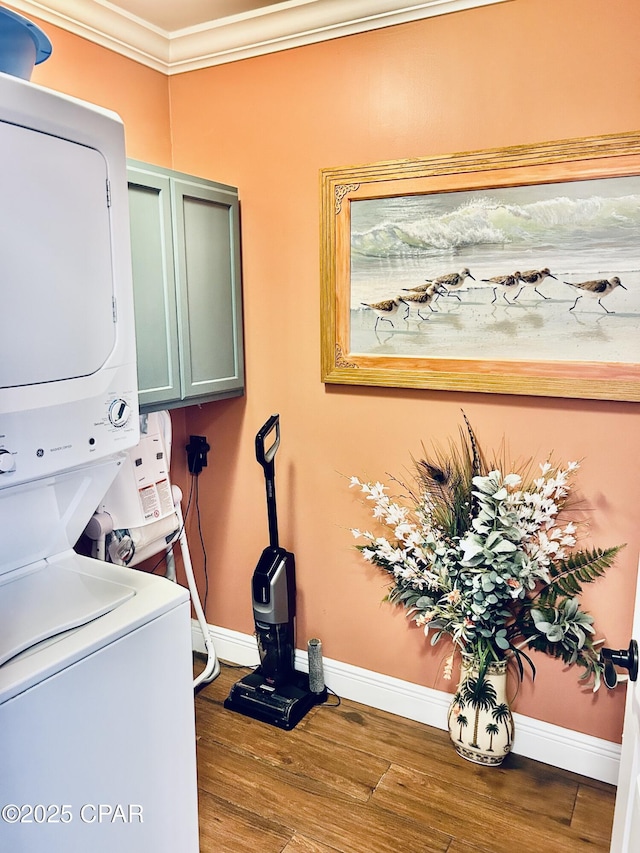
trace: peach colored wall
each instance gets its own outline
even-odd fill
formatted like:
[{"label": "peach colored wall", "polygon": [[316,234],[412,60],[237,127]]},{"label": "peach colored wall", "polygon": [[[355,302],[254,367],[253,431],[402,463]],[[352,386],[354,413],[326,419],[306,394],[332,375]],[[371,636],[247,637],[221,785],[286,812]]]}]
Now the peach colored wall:
[{"label": "peach colored wall", "polygon": [[[320,168],[630,130],[640,127],[638,32],[640,6],[633,0],[604,4],[599,0],[517,0],[510,3],[449,15],[173,77],[170,81],[174,168],[237,185],[241,195],[247,377],[246,397],[186,410],[185,432],[207,434],[213,450],[199,484],[210,577],[207,613],[209,622],[251,634],[250,577],[267,536],[263,475],[254,457],[254,433],[273,411],[281,414],[282,444],[275,462],[281,541],[296,553],[299,594],[298,646],[318,635],[328,657],[439,689],[453,689],[440,676],[444,647],[429,648],[419,630],[410,628],[402,612],[383,604],[384,578],[362,562],[352,548],[351,525],[363,526],[368,518],[341,475],[357,474],[382,479],[387,472],[400,473],[423,443],[456,436],[464,408],[485,447],[496,447],[505,433],[515,457],[556,455],[559,460],[584,459],[579,485],[594,511],[590,534],[594,544],[630,543],[615,568],[587,594],[600,631],[615,648],[628,644],[638,556],[638,414],[633,404],[459,393],[325,386],[320,382],[319,263],[319,172]],[[624,691],[602,691],[595,697],[577,687],[578,671],[566,673],[560,663],[539,659],[537,683],[521,687],[515,710],[533,717],[611,740],[620,739]],[[190,534],[195,562],[201,563],[194,526]]]},{"label": "peach colored wall", "polygon": [[[247,633],[252,632],[249,581],[267,534],[263,476],[252,451],[255,432],[271,412],[281,412],[283,441],[276,463],[281,542],[296,552],[299,590],[298,645],[311,636],[321,636],[326,656],[428,686],[452,689],[439,675],[444,649],[428,647],[419,631],[408,626],[402,613],[382,603],[384,579],[355,555],[348,526],[363,526],[367,518],[343,477],[352,473],[381,478],[388,472],[400,473],[424,442],[444,442],[457,432],[463,407],[485,446],[495,446],[506,433],[514,456],[544,455],[551,449],[559,460],[585,458],[579,482],[593,509],[593,544],[630,543],[616,567],[587,595],[601,632],[615,648],[628,644],[638,555],[637,508],[639,502],[637,409],[632,404],[388,389],[324,386],[319,379],[319,168],[636,129],[640,126],[639,65],[635,42],[640,15],[636,0],[617,0],[614,11],[597,0],[516,0],[498,6],[441,17],[170,78],[46,24],[41,24],[54,42],[54,57],[34,71],[33,81],[117,110],[125,121],[128,155],[240,186],[242,213],[247,385],[246,397],[174,412],[176,478],[186,484],[179,449],[188,433],[206,433],[214,449],[198,484],[210,575],[208,621]],[[563,673],[559,664],[542,659],[534,689],[527,683],[519,690],[516,711],[614,741],[620,738],[623,691],[591,696],[577,688],[577,673]],[[190,531],[194,563],[202,563],[193,526]]]}]

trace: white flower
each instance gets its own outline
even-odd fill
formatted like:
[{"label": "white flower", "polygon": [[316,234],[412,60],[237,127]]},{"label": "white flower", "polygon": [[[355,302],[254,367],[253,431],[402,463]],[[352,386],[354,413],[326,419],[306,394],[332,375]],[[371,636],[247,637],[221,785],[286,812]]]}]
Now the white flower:
[{"label": "white flower", "polygon": [[395,533],[398,539],[402,540],[407,542],[409,537],[413,532],[413,526],[406,522],[399,524],[395,527]]},{"label": "white flower", "polygon": [[503,480],[503,483],[506,487],[511,488],[515,486],[519,485],[522,479],[519,474],[512,473],[505,476]]},{"label": "white flower", "polygon": [[408,509],[399,505],[394,503],[390,503],[387,510],[387,516],[386,520],[388,524],[395,525],[405,521],[408,515]]},{"label": "white flower", "polygon": [[454,652],[452,652],[447,658],[444,663],[443,670],[443,679],[447,680],[451,680],[454,661]]},{"label": "white flower", "polygon": [[385,497],[384,493],[385,489],[385,485],[378,481],[374,486],[370,486],[369,489],[370,492],[369,499],[374,500],[380,500]]}]

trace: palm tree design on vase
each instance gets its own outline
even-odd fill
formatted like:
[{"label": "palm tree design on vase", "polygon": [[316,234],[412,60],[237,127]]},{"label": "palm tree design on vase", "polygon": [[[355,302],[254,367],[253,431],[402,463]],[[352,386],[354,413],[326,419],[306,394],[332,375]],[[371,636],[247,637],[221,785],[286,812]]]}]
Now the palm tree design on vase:
[{"label": "palm tree design on vase", "polygon": [[449,706],[447,724],[450,725],[452,716],[457,717],[464,708],[465,706],[460,689],[452,696]]},{"label": "palm tree design on vase", "polygon": [[499,728],[497,724],[491,722],[486,725],[485,729],[486,733],[490,735],[490,739],[489,744],[487,751],[492,752],[494,751],[492,746],[493,742],[493,737],[499,733]]},{"label": "palm tree design on vase", "polygon": [[462,729],[468,725],[468,718],[462,713],[465,707],[465,703],[459,688],[458,691],[453,695],[452,700],[449,706],[447,724],[447,726],[451,732],[451,718],[455,717],[455,723],[460,727],[459,732],[458,741],[462,743]]},{"label": "palm tree design on vase", "polygon": [[513,721],[509,706],[505,703],[501,703],[494,708],[492,712],[493,719],[498,723],[504,723],[507,735],[507,743],[505,747],[505,752],[509,751],[511,746],[513,731]]},{"label": "palm tree design on vase", "polygon": [[484,678],[479,678],[469,677],[465,681],[462,687],[462,693],[463,701],[471,705],[475,712],[473,738],[470,744],[472,748],[479,748],[478,739],[479,716],[481,710],[488,711],[496,704],[497,695],[494,687],[489,681]]},{"label": "palm tree design on vase", "polygon": [[462,729],[468,725],[468,719],[464,714],[460,713],[456,718],[456,723],[460,726],[458,739],[462,744]]}]

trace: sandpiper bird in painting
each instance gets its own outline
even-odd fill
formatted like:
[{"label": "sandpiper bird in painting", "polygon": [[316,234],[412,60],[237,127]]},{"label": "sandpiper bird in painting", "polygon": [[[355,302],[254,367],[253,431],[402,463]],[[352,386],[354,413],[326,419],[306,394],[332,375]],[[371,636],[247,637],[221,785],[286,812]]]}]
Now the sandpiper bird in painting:
[{"label": "sandpiper bird in painting", "polygon": [[399,301],[405,303],[408,309],[409,314],[411,307],[415,307],[417,315],[424,320],[429,318],[423,316],[420,311],[420,307],[424,306],[428,306],[431,311],[435,313],[435,309],[433,308],[431,303],[437,298],[437,294],[435,290],[428,289],[421,292],[409,292],[399,297]]},{"label": "sandpiper bird in painting", "polygon": [[608,310],[600,301],[618,287],[621,287],[626,290],[627,288],[623,285],[618,277],[615,276],[610,279],[603,279],[587,281],[579,283],[567,282],[566,280],[564,283],[581,290],[570,310],[574,309],[579,299],[583,296],[589,296],[596,299],[606,313],[616,313]]},{"label": "sandpiper bird in painting", "polygon": [[402,288],[403,292],[420,293],[428,291],[434,292],[435,286],[431,282],[431,280],[427,280],[427,282],[423,284],[415,285],[414,287]]},{"label": "sandpiper bird in painting", "polygon": [[542,298],[547,299],[549,298],[537,290],[537,285],[541,284],[546,277],[550,277],[556,280],[558,279],[551,273],[549,268],[545,268],[538,270],[531,270],[520,273],[520,281],[522,282],[522,286],[514,298],[517,299],[521,292],[527,287],[533,287],[534,291],[538,293]]},{"label": "sandpiper bird in painting", "polygon": [[414,286],[410,288],[403,288],[403,294],[406,293],[417,295],[428,293],[435,300],[440,294],[440,292],[436,285],[428,281],[427,283]]},{"label": "sandpiper bird in painting", "polygon": [[430,281],[435,290],[443,290],[456,296],[459,300],[461,298],[455,293],[451,293],[462,287],[467,277],[475,281],[468,268],[464,267],[460,272],[441,275]]},{"label": "sandpiper bird in painting", "polygon": [[520,280],[520,272],[515,272],[512,274],[495,276],[489,279],[482,279],[482,281],[488,283],[493,287],[494,297],[491,303],[492,304],[496,302],[498,290],[502,291],[505,301],[510,304],[508,299],[506,297],[506,293],[511,292],[517,287]]},{"label": "sandpiper bird in painting", "polygon": [[380,320],[384,320],[390,323],[394,326],[393,320],[396,316],[401,308],[407,309],[403,319],[407,317],[409,312],[408,307],[402,300],[396,299],[389,299],[374,303],[361,303],[361,305],[373,311],[376,315],[376,322],[374,328],[375,331]]}]

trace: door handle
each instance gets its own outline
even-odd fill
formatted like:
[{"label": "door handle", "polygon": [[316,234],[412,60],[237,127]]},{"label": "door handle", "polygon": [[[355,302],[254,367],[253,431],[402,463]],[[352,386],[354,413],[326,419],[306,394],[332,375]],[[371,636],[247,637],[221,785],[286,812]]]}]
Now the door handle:
[{"label": "door handle", "polygon": [[604,664],[604,680],[607,687],[612,688],[616,686],[618,678],[615,667],[617,666],[628,670],[629,674],[629,680],[634,682],[638,679],[639,665],[639,657],[638,644],[633,638],[630,642],[628,649],[619,650],[615,650],[607,648],[602,648],[600,654],[600,659]]}]

